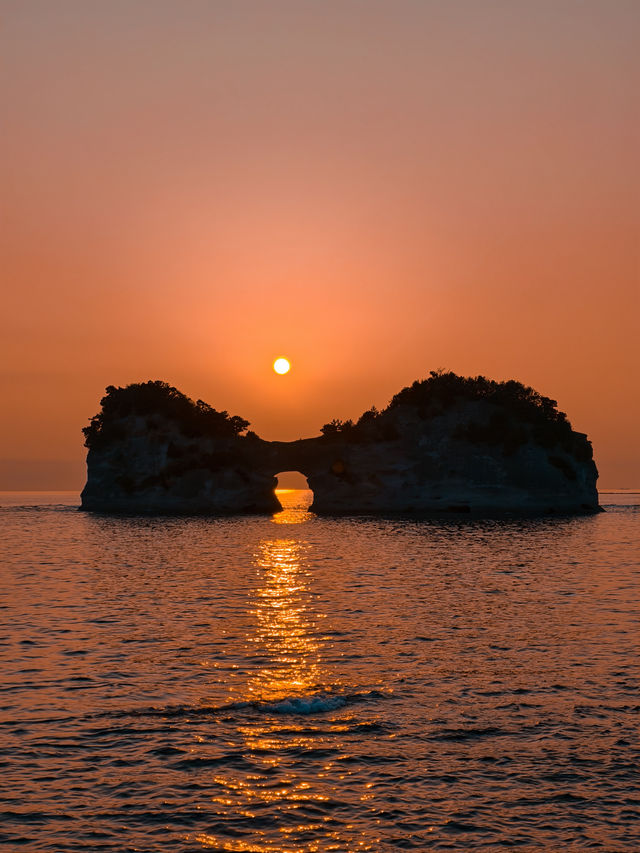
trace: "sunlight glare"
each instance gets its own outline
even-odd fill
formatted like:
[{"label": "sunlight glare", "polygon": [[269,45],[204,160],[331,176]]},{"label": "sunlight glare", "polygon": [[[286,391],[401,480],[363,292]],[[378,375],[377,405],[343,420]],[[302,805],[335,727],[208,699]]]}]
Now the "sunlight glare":
[{"label": "sunlight glare", "polygon": [[290,369],[290,363],[285,357],[280,357],[275,360],[273,364],[273,368],[275,372],[282,375],[287,373]]}]

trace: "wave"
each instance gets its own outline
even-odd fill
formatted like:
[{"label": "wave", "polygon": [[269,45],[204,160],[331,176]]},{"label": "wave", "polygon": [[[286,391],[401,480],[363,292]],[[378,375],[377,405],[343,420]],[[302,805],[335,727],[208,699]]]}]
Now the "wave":
[{"label": "wave", "polygon": [[183,718],[209,716],[228,716],[237,713],[253,712],[260,714],[305,715],[322,713],[359,703],[369,702],[387,697],[385,693],[376,690],[349,693],[329,692],[320,692],[307,695],[285,697],[272,701],[267,700],[257,701],[238,701],[215,706],[197,705],[177,705],[161,707],[152,707],[110,712],[94,715],[113,718],[134,717],[150,717]]},{"label": "wave", "polygon": [[292,697],[273,703],[267,703],[264,708],[279,714],[313,714],[336,709],[347,705],[347,699],[343,696],[319,695],[314,696]]},{"label": "wave", "polygon": [[[373,690],[347,693],[341,692],[323,691],[306,695],[294,695],[273,700],[251,701],[238,701],[217,705],[171,705],[101,711],[79,716],[67,716],[20,719],[15,718],[0,722],[0,727],[18,732],[26,731],[30,726],[77,723],[81,721],[120,720],[144,718],[189,719],[204,717],[219,718],[228,718],[240,714],[314,715],[324,713],[360,703],[370,702],[390,696],[392,691],[385,692]],[[115,731],[126,734],[136,731],[127,725],[115,730],[111,724],[104,728],[93,728],[91,732],[92,736],[113,735]]]}]

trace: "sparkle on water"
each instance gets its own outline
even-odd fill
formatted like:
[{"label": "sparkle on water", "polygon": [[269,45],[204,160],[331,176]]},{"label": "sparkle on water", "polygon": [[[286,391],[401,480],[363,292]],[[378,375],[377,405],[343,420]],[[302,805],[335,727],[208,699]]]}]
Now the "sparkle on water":
[{"label": "sparkle on water", "polygon": [[638,791],[638,570],[639,496],[603,496],[608,513],[593,517],[554,520],[425,522],[359,518],[321,519],[309,512],[310,492],[280,490],[283,511],[270,518],[120,518],[76,512],[77,495],[0,495],[0,543],[3,552],[0,659],[2,697],[0,701],[0,847],[33,851],[261,851],[265,853],[425,850],[597,850],[637,852],[640,847]]}]

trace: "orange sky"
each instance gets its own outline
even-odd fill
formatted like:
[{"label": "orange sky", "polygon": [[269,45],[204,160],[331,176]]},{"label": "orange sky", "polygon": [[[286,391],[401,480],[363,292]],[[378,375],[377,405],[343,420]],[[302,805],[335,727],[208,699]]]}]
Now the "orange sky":
[{"label": "orange sky", "polygon": [[[0,1],[1,187],[0,488],[82,488],[84,473],[81,428],[97,410],[105,385],[159,378],[248,420],[262,437],[286,439],[312,435],[331,417],[356,417],[373,404],[382,407],[399,388],[439,367],[500,379],[515,378],[558,400],[576,429],[590,434],[604,487],[640,486],[640,291],[639,68],[640,4],[633,0],[383,0],[246,0],[133,3],[127,0]],[[277,354],[291,358],[292,373],[278,378],[270,368]]]}]

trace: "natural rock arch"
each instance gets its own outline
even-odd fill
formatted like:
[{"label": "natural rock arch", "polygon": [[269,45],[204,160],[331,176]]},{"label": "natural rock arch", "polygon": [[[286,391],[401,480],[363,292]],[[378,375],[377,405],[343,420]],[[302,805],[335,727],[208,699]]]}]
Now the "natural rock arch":
[{"label": "natural rock arch", "polygon": [[586,435],[573,431],[565,415],[557,410],[555,402],[516,382],[498,383],[481,377],[467,378],[435,372],[429,378],[402,390],[381,413],[370,409],[356,423],[333,421],[323,427],[321,436],[289,442],[264,441],[252,432],[242,435],[249,422],[190,399],[166,383],[152,382],[120,388],[109,387],[100,412],[86,429],[88,480],[82,494],[82,507],[87,510],[162,513],[206,513],[273,512],[280,508],[274,492],[276,472],[295,470],[304,474],[315,497],[311,509],[322,514],[409,514],[436,515],[463,512],[481,515],[513,513],[581,513],[598,511],[597,471]]}]

